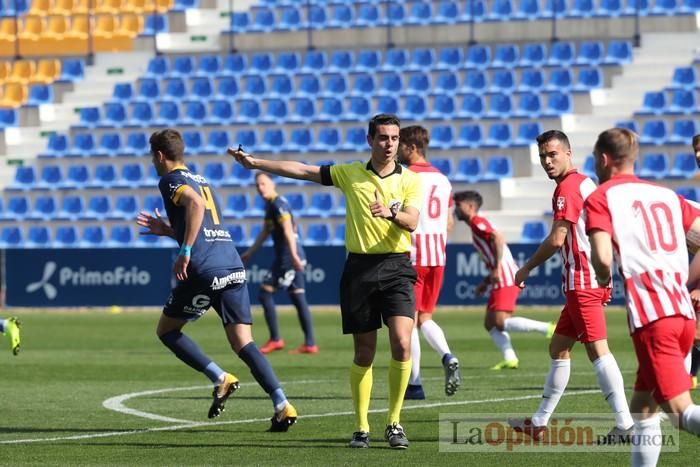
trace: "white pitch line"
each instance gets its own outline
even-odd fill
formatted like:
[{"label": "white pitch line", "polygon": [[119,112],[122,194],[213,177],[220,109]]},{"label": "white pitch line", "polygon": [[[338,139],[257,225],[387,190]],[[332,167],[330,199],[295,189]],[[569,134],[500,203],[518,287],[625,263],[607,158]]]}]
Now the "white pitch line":
[{"label": "white pitch line", "polygon": [[[76,435],[61,437],[9,440],[1,440],[0,444],[22,444],[71,440],[78,440],[122,436],[155,432],[172,431],[190,428],[197,428],[218,425],[228,425],[267,422],[269,418],[256,418],[252,419],[225,421],[189,423],[171,426],[148,428],[136,430]],[[493,402],[503,402],[539,399],[541,394],[533,395],[465,401],[455,401],[426,404],[420,404],[404,406],[402,410],[412,410],[445,406],[472,405]],[[342,412],[330,412],[300,416],[299,419],[323,418],[323,417],[353,415],[354,411],[346,411]],[[599,389],[567,392],[567,396],[585,395],[599,393]],[[372,409],[369,413],[386,413],[389,409]]]}]

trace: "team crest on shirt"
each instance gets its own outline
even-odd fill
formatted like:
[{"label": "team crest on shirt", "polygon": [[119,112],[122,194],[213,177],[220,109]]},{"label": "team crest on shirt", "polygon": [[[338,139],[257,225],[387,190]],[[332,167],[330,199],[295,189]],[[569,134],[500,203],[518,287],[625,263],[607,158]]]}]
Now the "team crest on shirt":
[{"label": "team crest on shirt", "polygon": [[476,228],[482,231],[486,230],[486,225],[484,223],[480,222],[475,225]]},{"label": "team crest on shirt", "polygon": [[564,209],[565,205],[565,198],[562,196],[558,196],[556,202],[556,207],[558,211],[560,211]]}]

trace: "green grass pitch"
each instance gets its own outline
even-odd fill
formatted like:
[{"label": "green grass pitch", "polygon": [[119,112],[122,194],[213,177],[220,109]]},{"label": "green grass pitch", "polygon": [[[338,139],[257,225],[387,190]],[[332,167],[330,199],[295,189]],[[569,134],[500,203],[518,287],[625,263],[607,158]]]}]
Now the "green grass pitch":
[{"label": "green grass pitch", "polygon": [[[507,418],[510,414],[531,412],[536,408],[549,363],[546,338],[537,334],[512,334],[513,342],[521,363],[519,370],[498,373],[487,369],[501,358],[483,327],[482,308],[442,308],[435,314],[462,366],[463,385],[454,397],[444,396],[442,367],[435,352],[423,341],[423,375],[427,401],[406,401],[401,419],[411,444],[407,451],[391,451],[382,437],[387,399],[388,342],[385,330],[381,332],[375,361],[370,450],[351,450],[345,447],[355,426],[347,374],[352,356],[352,338],[341,334],[338,308],[314,308],[313,312],[320,353],[316,355],[290,355],[285,351],[301,343],[301,332],[293,310],[281,309],[280,324],[288,348],[268,356],[289,398],[299,411],[300,419],[287,433],[266,433],[272,411],[271,403],[244,366],[228,347],[218,318],[213,311],[185,329],[214,360],[241,379],[242,386],[229,402],[222,416],[212,421],[207,419],[211,390],[205,377],[180,363],[154,336],[158,311],[72,311],[17,311],[23,323],[22,352],[14,358],[4,337],[0,343],[0,465],[364,465],[525,465],[548,466],[596,465],[629,465],[628,453],[504,453],[440,452],[438,444],[438,421],[441,413],[490,413]],[[623,372],[629,396],[636,364],[623,310],[613,308],[607,312],[611,348]],[[558,413],[608,413],[608,406],[598,392],[563,396]],[[574,350],[569,391],[597,390],[597,380],[581,346]],[[700,455],[700,440],[682,432],[679,452],[662,454],[660,465],[697,466]],[[521,307],[518,315],[545,320],[555,320],[559,310]],[[256,308],[254,333],[260,345],[268,339],[261,312]],[[121,404],[135,413],[118,412],[104,407],[106,399],[116,406],[121,395]]]}]

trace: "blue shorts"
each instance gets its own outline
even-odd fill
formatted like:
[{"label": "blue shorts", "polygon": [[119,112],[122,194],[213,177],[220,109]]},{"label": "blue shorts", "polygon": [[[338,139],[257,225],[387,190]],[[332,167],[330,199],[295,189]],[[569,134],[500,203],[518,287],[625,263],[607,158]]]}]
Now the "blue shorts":
[{"label": "blue shorts", "polygon": [[213,271],[197,277],[191,277],[181,282],[172,290],[167,302],[163,309],[163,314],[169,317],[191,321],[195,321],[206,313],[210,307],[214,308],[224,324],[252,324],[249,295],[244,270],[224,270],[222,271]]},{"label": "blue shorts", "polygon": [[291,291],[305,288],[305,280],[303,271],[297,271],[292,267],[291,263],[285,264],[275,261],[261,283],[264,285],[268,285],[276,289],[285,289]]}]

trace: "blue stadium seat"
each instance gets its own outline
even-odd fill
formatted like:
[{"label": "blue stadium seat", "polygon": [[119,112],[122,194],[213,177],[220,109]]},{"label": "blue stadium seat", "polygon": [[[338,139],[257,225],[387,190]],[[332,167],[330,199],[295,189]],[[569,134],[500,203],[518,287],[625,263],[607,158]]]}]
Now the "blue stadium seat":
[{"label": "blue stadium seat", "polygon": [[116,132],[105,132],[100,137],[98,146],[93,154],[94,156],[109,157],[114,157],[121,153],[122,142],[120,133]]},{"label": "blue stadium seat", "polygon": [[481,92],[485,90],[487,85],[487,81],[485,72],[478,70],[466,70],[464,73],[464,77],[462,86],[459,93],[476,93]]},{"label": "blue stadium seat", "polygon": [[509,118],[512,112],[512,101],[509,94],[499,93],[495,93],[490,96],[488,108],[484,115],[485,118],[495,118],[500,119]]},{"label": "blue stadium seat", "polygon": [[4,226],[0,232],[0,247],[9,248],[17,248],[23,246],[23,236],[22,231],[19,227],[15,226]]},{"label": "blue stadium seat", "polygon": [[298,98],[292,98],[289,102],[292,107],[292,111],[286,118],[286,123],[309,123],[315,118],[315,108],[313,100],[305,97],[300,97]]},{"label": "blue stadium seat", "polygon": [[245,246],[251,244],[247,239],[245,232],[242,225],[236,224],[234,225],[227,225],[226,227],[230,234],[234,245],[239,246]]},{"label": "blue stadium seat", "polygon": [[315,121],[320,122],[337,122],[344,113],[342,102],[341,100],[333,97],[326,97],[319,99],[320,104],[320,108],[315,117]]},{"label": "blue stadium seat", "polygon": [[482,178],[482,163],[480,159],[476,157],[467,157],[459,160],[456,172],[452,178],[456,181],[471,183],[476,183]]},{"label": "blue stadium seat", "polygon": [[238,163],[234,162],[232,166],[231,174],[229,178],[224,182],[224,186],[247,186],[253,183],[254,179],[252,171],[241,166]]},{"label": "blue stadium seat", "polygon": [[257,139],[255,130],[245,129],[238,129],[234,141],[234,146],[238,145],[242,145],[244,149],[248,150],[248,152],[253,152],[255,147],[257,143]]},{"label": "blue stadium seat", "polygon": [[190,130],[182,132],[182,135],[185,148],[185,155],[199,155],[203,149],[205,144],[205,140],[202,131],[198,130]]},{"label": "blue stadium seat", "polygon": [[649,120],[644,123],[641,135],[639,141],[640,145],[660,145],[664,144],[667,138],[668,131],[665,122],[662,120]]},{"label": "blue stadium seat", "polygon": [[26,219],[31,220],[39,220],[50,221],[55,215],[57,210],[54,196],[48,195],[50,196],[39,196],[35,197],[33,210],[27,215]]},{"label": "blue stadium seat", "polygon": [[207,137],[207,144],[203,149],[202,154],[222,155],[226,153],[227,148],[234,145],[230,139],[228,131],[224,130],[212,130]]},{"label": "blue stadium seat", "polygon": [[301,153],[306,153],[311,146],[313,141],[312,130],[309,128],[295,128],[291,130],[289,140],[285,146],[281,148],[282,152]]},{"label": "blue stadium seat", "polygon": [[663,153],[649,153],[644,155],[641,166],[638,173],[640,177],[650,179],[661,179],[665,178],[669,171],[669,159],[667,154]]},{"label": "blue stadium seat", "polygon": [[78,236],[76,226],[60,226],[56,227],[55,235],[55,239],[52,245],[58,248],[75,247],[78,242]]},{"label": "blue stadium seat", "polygon": [[168,59],[164,56],[155,56],[150,59],[148,63],[146,71],[141,79],[142,82],[144,79],[155,78],[161,78],[167,74],[169,70],[169,63]]},{"label": "blue stadium seat", "polygon": [[329,97],[341,97],[345,95],[348,91],[348,87],[346,77],[343,73],[334,72],[332,73],[327,73],[322,76],[325,82],[324,90],[322,95]]},{"label": "blue stadium seat", "polygon": [[331,238],[331,230],[328,223],[310,223],[307,228],[305,237],[303,240],[304,245],[317,246],[321,246],[330,244]]},{"label": "blue stadium seat", "polygon": [[511,146],[512,132],[510,124],[504,123],[497,123],[490,126],[488,135],[482,146],[486,148],[503,148]]},{"label": "blue stadium seat", "polygon": [[695,70],[695,68],[691,66],[687,67],[679,67],[675,69],[673,74],[671,86],[673,88],[679,88],[692,89],[695,87],[700,85],[697,80]]},{"label": "blue stadium seat", "polygon": [[528,20],[533,20],[537,19],[540,15],[540,8],[538,0],[520,0],[518,9],[513,16],[515,19]]},{"label": "blue stadium seat", "polygon": [[520,124],[517,135],[513,142],[512,146],[526,147],[532,144],[536,144],[536,137],[543,132],[542,125],[538,122],[526,122]]},{"label": "blue stadium seat", "polygon": [[[444,47],[440,49],[437,61],[432,68],[436,70],[445,70],[454,71],[463,65],[464,58],[463,53],[463,49],[459,47]],[[428,59],[432,59],[434,55],[432,49],[422,49],[425,56],[422,61],[426,63],[426,67],[422,69],[429,69],[431,64],[434,62],[434,59],[428,63]],[[413,62],[415,63],[416,54],[417,50],[413,54],[414,59]]]},{"label": "blue stadium seat", "polygon": [[382,95],[375,98],[375,113],[398,114],[399,112],[399,100],[391,96],[387,95]]},{"label": "blue stadium seat", "polygon": [[433,91],[436,94],[441,94],[448,93],[453,94],[457,92],[459,88],[459,79],[456,73],[451,71],[442,71],[437,74]]},{"label": "blue stadium seat", "polygon": [[6,213],[6,217],[13,219],[23,219],[29,212],[29,199],[25,196],[12,196],[7,200]]},{"label": "blue stadium seat", "polygon": [[79,242],[79,246],[84,248],[97,247],[101,247],[105,246],[106,242],[106,237],[105,228],[100,225],[88,225],[83,227],[83,231],[81,241]]},{"label": "blue stadium seat", "polygon": [[448,119],[455,113],[455,104],[452,96],[445,94],[439,94],[434,96],[433,101],[432,110],[425,116],[429,120],[441,120]]},{"label": "blue stadium seat", "polygon": [[279,153],[283,149],[285,142],[285,135],[284,130],[277,128],[264,128],[263,135],[261,143],[257,147],[257,151],[262,153],[266,152]]},{"label": "blue stadium seat", "polygon": [[544,88],[545,91],[554,91],[567,92],[571,89],[573,80],[571,72],[569,68],[554,68],[549,73],[549,79]]},{"label": "blue stadium seat", "polygon": [[477,119],[482,117],[484,110],[484,103],[482,98],[480,95],[473,93],[469,93],[461,96],[461,105],[456,114],[456,116],[460,118]]},{"label": "blue stadium seat", "polygon": [[95,166],[93,178],[86,184],[87,187],[96,188],[108,188],[115,184],[117,179],[116,167],[110,163],[105,164],[99,164]]},{"label": "blue stadium seat", "polygon": [[153,119],[153,108],[149,102],[131,102],[131,118],[126,122],[125,127],[132,128],[141,127],[145,127],[149,125]]},{"label": "blue stadium seat", "polygon": [[30,226],[28,230],[27,236],[27,240],[24,245],[25,247],[36,248],[46,248],[50,246],[51,241],[51,237],[49,227],[43,226]]},{"label": "blue stadium seat", "polygon": [[392,97],[403,90],[403,83],[402,74],[395,72],[389,71],[380,73],[379,86],[376,93],[380,95],[388,95]]},{"label": "blue stadium seat", "polygon": [[540,116],[542,112],[542,107],[539,94],[532,92],[524,92],[518,95],[518,105],[511,116],[519,118],[536,118]]},{"label": "blue stadium seat", "polygon": [[180,125],[191,126],[200,126],[206,123],[208,117],[206,105],[203,102],[194,100],[195,101],[188,101],[184,102],[185,109],[184,112],[184,116],[180,120]]},{"label": "blue stadium seat", "polygon": [[[246,217],[250,217],[250,218],[263,216],[266,208],[266,203],[264,199],[259,195],[255,195],[253,198],[253,203],[249,207],[248,211],[245,213]],[[254,237],[252,234],[251,236],[253,239]]]},{"label": "blue stadium seat", "polygon": [[276,31],[284,32],[289,31],[297,31],[303,26],[300,11],[296,6],[290,5],[282,5],[277,9],[279,16],[279,20],[276,26]]},{"label": "blue stadium seat", "polygon": [[417,0],[410,3],[410,9],[409,14],[403,19],[403,24],[409,26],[423,26],[431,24],[432,14],[431,4],[426,1]]},{"label": "blue stadium seat", "polygon": [[513,10],[514,12],[513,4],[511,0],[494,0],[492,3],[490,12],[487,15],[485,19],[488,21],[505,21],[513,19]]},{"label": "blue stadium seat", "polygon": [[383,71],[394,72],[401,72],[405,68],[409,61],[409,54],[407,50],[403,48],[389,48],[385,53],[384,62],[381,68]]},{"label": "blue stadium seat", "polygon": [[547,50],[545,45],[541,43],[528,43],[523,46],[522,54],[518,63],[518,67],[526,67],[531,68],[543,66],[547,59]]},{"label": "blue stadium seat", "polygon": [[250,205],[250,199],[248,193],[235,193],[228,196],[226,204],[223,211],[224,218],[232,218],[241,219],[245,217]]},{"label": "blue stadium seat", "polygon": [[32,190],[37,181],[36,172],[34,166],[25,166],[21,165],[16,168],[14,180],[13,183],[5,189],[11,191],[24,190]]},{"label": "blue stadium seat", "polygon": [[217,83],[215,98],[220,99],[232,99],[239,95],[239,90],[238,83],[235,77],[229,76],[223,76],[218,79],[218,85]]},{"label": "blue stadium seat", "polygon": [[432,90],[431,78],[428,73],[420,72],[414,72],[407,74],[408,78],[407,88],[404,89],[404,94],[414,94],[419,96],[419,97],[424,95]]},{"label": "blue stadium seat", "polygon": [[87,208],[79,217],[83,220],[99,220],[104,219],[112,212],[111,201],[107,195],[92,195],[88,201]]},{"label": "blue stadium seat", "polygon": [[338,147],[338,150],[352,152],[361,152],[367,150],[367,134],[365,128],[361,127],[351,127],[346,130],[346,135],[344,143]]},{"label": "blue stadium seat", "polygon": [[47,146],[46,150],[40,154],[39,154],[38,158],[48,158],[63,157],[68,150],[68,138],[65,134],[51,133],[48,137]]},{"label": "blue stadium seat", "polygon": [[297,75],[298,85],[297,90],[297,94],[301,96],[316,96],[320,92],[321,88],[320,81],[318,77],[314,74],[310,73],[302,73]]},{"label": "blue stadium seat", "polygon": [[477,124],[465,124],[460,127],[458,139],[455,143],[455,147],[460,149],[467,148],[477,149],[481,145],[482,137],[481,127]]},{"label": "blue stadium seat", "polygon": [[619,17],[622,13],[622,4],[621,0],[600,0],[599,7],[595,11],[594,15],[598,17],[610,18]]},{"label": "blue stadium seat", "polygon": [[316,29],[322,29],[326,26],[327,22],[327,17],[325,9],[322,5],[311,4],[307,10],[308,24],[311,28]]},{"label": "blue stadium seat", "polygon": [[169,31],[169,25],[168,16],[164,15],[156,15],[152,14],[150,15],[146,15],[144,23],[144,27],[140,35],[144,37],[151,37],[159,33],[164,33]]},{"label": "blue stadium seat", "polygon": [[669,16],[674,15],[678,7],[677,0],[655,0],[653,7],[649,10],[649,14],[653,16]]},{"label": "blue stadium seat", "polygon": [[328,71],[335,73],[342,73],[351,71],[354,62],[353,57],[353,53],[348,50],[336,50],[331,53],[328,67]]},{"label": "blue stadium seat", "polygon": [[680,120],[674,120],[671,133],[666,142],[667,143],[687,145],[694,135],[698,134],[698,130],[693,119],[682,119]]},{"label": "blue stadium seat", "polygon": [[164,212],[164,204],[161,195],[146,195],[143,199],[143,210],[147,212],[152,213],[157,209],[162,213]]},{"label": "blue stadium seat", "polygon": [[576,56],[575,53],[575,49],[573,43],[565,41],[553,43],[551,48],[549,57],[546,64],[550,66],[570,66],[574,61]]},{"label": "blue stadium seat", "polygon": [[345,232],[346,228],[344,223],[340,223],[342,224],[337,224],[334,233],[333,237],[330,242],[331,245],[338,246],[345,246]]},{"label": "blue stadium seat", "polygon": [[66,152],[65,157],[89,157],[93,154],[96,145],[93,133],[76,133],[73,139],[73,143],[70,150]]},{"label": "blue stadium seat", "polygon": [[241,33],[247,31],[251,23],[251,19],[248,11],[243,12],[239,11],[237,12],[231,12],[229,20],[229,25],[227,31],[229,33]]},{"label": "blue stadium seat", "polygon": [[196,76],[211,77],[217,75],[223,68],[223,64],[220,55],[200,55],[197,68],[195,72]]},{"label": "blue stadium seat", "polygon": [[246,32],[269,32],[275,29],[275,16],[273,10],[265,7],[255,6],[251,8],[250,13],[252,14],[253,20],[249,25]]},{"label": "blue stadium seat", "polygon": [[599,67],[580,67],[578,70],[578,77],[576,82],[572,88],[572,91],[587,92],[593,89],[602,88],[604,83],[603,75]]},{"label": "blue stadium seat", "polygon": [[273,65],[273,61],[272,54],[268,52],[258,52],[253,54],[250,58],[250,69],[252,73],[256,73],[265,74],[272,70]]},{"label": "blue stadium seat", "polygon": [[604,60],[605,49],[603,43],[599,41],[584,41],[579,46],[578,54],[576,60],[576,64],[581,65],[598,65]]},{"label": "blue stadium seat", "polygon": [[595,172],[595,162],[594,157],[591,153],[585,157],[584,163],[582,167],[581,172],[595,181],[597,180],[597,176]]},{"label": "blue stadium seat", "polygon": [[61,188],[74,189],[79,189],[85,186],[85,185],[89,180],[90,178],[87,166],[80,164],[75,164],[68,167],[66,178]]},{"label": "blue stadium seat", "polygon": [[193,56],[186,55],[174,57],[172,61],[172,65],[171,69],[168,74],[169,77],[187,77],[195,72],[196,68]]},{"label": "blue stadium seat", "polygon": [[336,128],[323,127],[319,129],[317,141],[311,146],[310,150],[314,152],[336,152],[340,143],[340,131]]},{"label": "blue stadium seat", "polygon": [[453,131],[452,126],[448,125],[437,125],[432,128],[430,135],[430,146],[435,148],[442,149],[450,149],[453,147],[454,139],[454,135]]},{"label": "blue stadium seat", "polygon": [[277,73],[278,74],[272,74],[268,76],[270,83],[268,95],[270,97],[285,97],[291,95],[293,91],[293,86],[292,81],[289,75]]},{"label": "blue stadium seat", "polygon": [[663,114],[666,107],[666,101],[664,92],[650,91],[644,94],[642,108],[634,113],[638,115],[659,115]]},{"label": "blue stadium seat", "polygon": [[454,171],[452,159],[448,158],[434,158],[429,162],[442,173],[449,178],[451,178]]},{"label": "blue stadium seat", "polygon": [[259,119],[259,123],[274,124],[281,124],[286,121],[288,113],[287,105],[285,100],[276,98],[267,98],[262,100],[265,110],[265,111]]},{"label": "blue stadium seat", "polygon": [[288,203],[293,214],[298,217],[303,215],[306,208],[306,198],[303,192],[288,192],[283,195],[283,197]]},{"label": "blue stadium seat", "polygon": [[226,99],[214,99],[209,102],[210,109],[208,118],[204,121],[207,125],[222,126],[229,126],[234,120],[234,115],[233,108],[230,101]]},{"label": "blue stadium seat", "polygon": [[682,186],[684,187],[679,187],[675,189],[676,193],[684,197],[685,199],[697,202],[700,202],[700,195],[697,188],[689,186]]},{"label": "blue stadium seat", "polygon": [[424,98],[419,95],[409,95],[404,98],[403,110],[400,114],[401,118],[405,118],[409,120],[417,120],[421,119],[425,116],[426,110],[426,102]]},{"label": "blue stadium seat", "polygon": [[490,85],[487,89],[487,92],[500,93],[510,93],[514,90],[515,82],[514,76],[512,71],[508,69],[497,69],[493,71]]},{"label": "blue stadium seat", "polygon": [[630,41],[620,40],[613,40],[608,43],[607,53],[603,64],[618,65],[623,65],[632,62],[632,47]]},{"label": "blue stadium seat", "polygon": [[683,89],[674,89],[672,93],[671,103],[663,113],[673,115],[684,115],[696,113],[697,111],[695,99],[695,91]]},{"label": "blue stadium seat", "polygon": [[377,5],[370,3],[361,3],[357,5],[358,11],[357,16],[355,20],[355,25],[358,27],[373,27],[377,25],[380,21],[380,15],[379,10]]},{"label": "blue stadium seat", "polygon": [[330,12],[330,16],[325,25],[326,28],[347,28],[353,21],[354,14],[351,5],[343,3],[335,3],[330,5],[329,4]]},{"label": "blue stadium seat", "polygon": [[45,165],[42,169],[40,178],[37,182],[34,189],[37,190],[56,189],[61,187],[64,182],[63,179],[63,173],[62,166],[56,165]]},{"label": "blue stadium seat", "polygon": [[130,220],[135,218],[139,211],[139,205],[135,195],[120,195],[115,198],[114,209],[109,216],[110,219],[119,219]]},{"label": "blue stadium seat", "polygon": [[615,127],[620,128],[626,128],[636,133],[638,133],[636,122],[633,120],[625,120],[621,121],[617,121],[615,124]]},{"label": "blue stadium seat", "polygon": [[99,123],[101,119],[100,111],[99,107],[84,107],[79,110],[79,123],[72,126],[78,128],[95,128]]},{"label": "blue stadium seat", "polygon": [[497,181],[503,178],[512,178],[513,176],[512,159],[508,156],[491,156],[488,161],[482,179],[484,181]]},{"label": "blue stadium seat", "polygon": [[566,15],[567,10],[569,10],[569,6],[567,0],[546,0],[545,4],[541,12],[540,16],[543,17],[550,18],[554,16],[557,18],[560,18]]},{"label": "blue stadium seat", "polygon": [[248,65],[248,61],[246,56],[240,53],[232,53],[227,55],[224,61],[223,68],[220,72],[220,75],[227,76],[237,75],[247,70]]},{"label": "blue stadium seat", "polygon": [[541,243],[545,239],[548,234],[548,228],[546,224],[542,221],[526,221],[523,225],[520,242],[525,243]]},{"label": "blue stadium seat", "polygon": [[210,99],[214,95],[213,85],[209,77],[200,76],[194,76],[190,81],[191,86],[190,95],[192,97],[204,100]]},{"label": "blue stadium seat", "polygon": [[667,175],[668,178],[685,179],[695,178],[698,172],[697,161],[696,163],[695,155],[691,153],[679,153],[674,157],[673,164]]},{"label": "blue stadium seat", "polygon": [[553,92],[548,95],[547,106],[543,113],[543,116],[548,117],[558,117],[564,114],[573,113],[573,105],[569,94],[558,92]]},{"label": "blue stadium seat", "polygon": [[300,55],[296,52],[280,52],[277,57],[273,70],[275,73],[286,74],[295,74],[300,66],[301,59]]},{"label": "blue stadium seat", "polygon": [[45,104],[50,104],[54,102],[54,94],[52,85],[42,84],[32,84],[29,89],[29,94],[28,99],[25,105],[30,106],[37,106]]},{"label": "blue stadium seat", "polygon": [[104,118],[97,126],[100,128],[116,128],[121,127],[127,122],[127,112],[124,104],[120,102],[108,102],[104,104]]},{"label": "blue stadium seat", "polygon": [[320,50],[307,50],[304,55],[303,63],[301,67],[301,71],[307,73],[318,73],[327,70],[327,58],[325,52]]},{"label": "blue stadium seat", "polygon": [[203,177],[204,176],[210,185],[217,187],[221,185],[224,181],[226,177],[226,168],[222,162],[209,162],[204,165]]},{"label": "blue stadium seat", "polygon": [[144,132],[131,132],[127,134],[126,144],[120,149],[120,154],[126,156],[141,156],[149,153],[149,149],[148,138]]},{"label": "blue stadium seat", "polygon": [[464,23],[480,22],[483,21],[486,14],[486,8],[484,0],[471,0],[465,5],[463,13],[459,17],[459,22]]},{"label": "blue stadium seat", "polygon": [[573,0],[572,3],[571,8],[565,11],[565,16],[569,18],[575,19],[582,18],[589,18],[594,15],[595,10],[595,6],[593,0]]},{"label": "blue stadium seat", "polygon": [[61,200],[61,207],[54,217],[60,220],[76,220],[81,217],[84,210],[84,202],[82,196],[68,195]]},{"label": "blue stadium seat", "polygon": [[[488,67],[491,61],[490,58],[490,50],[487,46],[479,45],[472,45],[468,47],[464,63],[464,67],[468,69],[474,69],[472,68],[483,69]],[[508,53],[513,51],[504,48],[500,48],[496,47],[496,54],[494,66],[507,66],[506,61],[508,58]]]},{"label": "blue stadium seat", "polygon": [[243,80],[244,86],[242,96],[249,98],[257,98],[263,96],[266,92],[266,85],[265,80],[263,76],[258,74],[247,74],[243,76]]},{"label": "blue stadium seat", "polygon": [[452,0],[441,0],[437,5],[437,10],[431,19],[430,23],[435,25],[454,24],[459,21],[460,15],[458,3]]},{"label": "blue stadium seat", "polygon": [[138,93],[135,97],[136,100],[141,100],[150,102],[156,99],[160,98],[159,78],[141,78],[138,82]]},{"label": "blue stadium seat", "polygon": [[[185,79],[178,77],[174,77],[165,79],[165,88],[163,92],[163,98],[173,101],[180,101],[184,99],[190,95],[187,90],[185,83]],[[202,97],[196,96],[194,96],[200,98]]]},{"label": "blue stadium seat", "polygon": [[85,64],[84,59],[65,59],[62,63],[61,74],[59,78],[56,82],[59,83],[73,83],[84,79],[85,75]]},{"label": "blue stadium seat", "polygon": [[145,176],[140,184],[140,188],[147,188],[152,189],[155,187],[157,187],[160,179],[160,177],[157,173],[155,168],[152,164],[148,164]]},{"label": "blue stadium seat", "polygon": [[134,236],[132,229],[130,225],[113,225],[110,230],[109,239],[107,242],[107,246],[116,247],[123,247],[130,246],[135,241]]},{"label": "blue stadium seat", "polygon": [[384,16],[380,20],[379,25],[383,25],[385,26],[389,24],[396,25],[402,25],[405,19],[406,15],[405,9],[403,4],[398,2],[389,2]]},{"label": "blue stadium seat", "polygon": [[352,87],[350,91],[351,95],[366,96],[373,95],[375,92],[375,83],[374,78],[371,74],[362,72],[354,73]]}]

